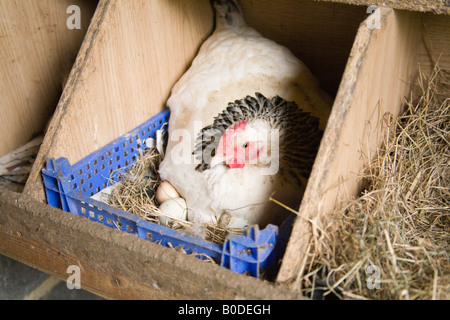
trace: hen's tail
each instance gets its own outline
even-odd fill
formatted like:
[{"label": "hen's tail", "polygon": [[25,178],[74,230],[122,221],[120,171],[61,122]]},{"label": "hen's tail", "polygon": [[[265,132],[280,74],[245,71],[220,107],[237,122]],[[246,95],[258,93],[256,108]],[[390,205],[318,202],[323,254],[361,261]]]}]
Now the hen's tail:
[{"label": "hen's tail", "polygon": [[212,0],[212,3],[215,10],[216,16],[216,29],[223,28],[237,28],[242,27],[246,25],[242,10],[237,0]]}]

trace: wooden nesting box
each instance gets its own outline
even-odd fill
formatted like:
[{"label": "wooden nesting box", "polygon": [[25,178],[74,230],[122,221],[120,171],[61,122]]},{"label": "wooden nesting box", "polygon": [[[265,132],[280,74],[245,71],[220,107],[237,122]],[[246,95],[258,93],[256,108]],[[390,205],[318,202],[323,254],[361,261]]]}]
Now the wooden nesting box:
[{"label": "wooden nesting box", "polygon": [[308,184],[298,215],[303,218],[296,221],[278,278],[278,282],[286,282],[295,285],[303,266],[302,262],[308,252],[314,224],[320,216],[331,212],[340,202],[357,197],[362,187],[357,175],[364,167],[365,163],[363,159],[374,157],[388,126],[386,115],[398,116],[402,111],[420,67],[422,71],[430,73],[438,60],[441,69],[450,70],[450,19],[446,16],[440,16],[381,8],[376,17],[372,16],[362,23],[359,29],[334,103],[332,112]]},{"label": "wooden nesting box", "polygon": [[383,131],[376,129],[386,112],[398,114],[416,73],[419,62],[428,67],[442,54],[441,65],[450,67],[448,57],[450,29],[447,17],[384,9],[380,13],[379,28],[367,19],[366,7],[320,1],[292,0],[269,1],[241,0],[248,23],[266,36],[288,47],[309,66],[329,94],[336,97],[327,128],[299,212],[302,219],[297,219],[279,272],[277,285],[234,273],[158,245],[48,207],[45,203],[41,174],[45,159],[67,157],[72,164],[132,129],[163,109],[171,88],[188,67],[201,44],[214,28],[209,0],[136,0],[132,1],[102,0],[99,4],[27,184],[23,196],[0,189],[0,252],[64,279],[68,277],[65,269],[73,263],[81,267],[83,288],[110,298],[163,298],[228,299],[232,298],[261,299],[294,299],[302,297],[291,286],[299,274],[312,231],[310,221],[329,212],[341,201],[358,194],[360,188],[355,175],[364,165],[360,157],[361,146],[373,151],[379,144]]},{"label": "wooden nesting box", "polygon": [[[74,1],[64,0],[37,0],[25,1],[3,0],[0,4],[0,76],[1,81],[0,120],[2,124],[0,128],[1,141],[0,146],[0,157],[18,148],[43,131],[47,122],[53,113],[62,91],[63,78],[69,73],[88,27],[96,5],[94,1],[78,0]],[[72,5],[77,6],[80,10],[80,29],[69,29],[66,22],[70,17],[66,10]]]}]

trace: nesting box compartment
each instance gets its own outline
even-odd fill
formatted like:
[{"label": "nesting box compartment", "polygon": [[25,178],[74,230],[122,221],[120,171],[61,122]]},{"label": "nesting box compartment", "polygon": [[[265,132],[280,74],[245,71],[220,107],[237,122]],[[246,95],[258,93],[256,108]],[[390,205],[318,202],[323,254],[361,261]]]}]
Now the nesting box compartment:
[{"label": "nesting box compartment", "polygon": [[[299,214],[302,218],[295,221],[276,281],[294,287],[304,269],[302,263],[307,254],[316,218],[327,214],[341,202],[358,194],[362,188],[356,173],[365,165],[360,155],[362,142],[365,150],[374,152],[380,144],[384,131],[378,127],[385,113],[398,115],[418,69],[418,61],[424,70],[440,59],[441,67],[449,69],[449,26],[448,17],[382,8],[379,17],[379,27],[371,25],[364,7],[322,1],[292,0],[269,1],[241,0],[247,22],[265,36],[287,47],[307,65],[321,82],[323,89],[336,99],[304,196],[300,204]],[[213,30],[213,14],[208,0],[141,0],[131,1],[103,0],[99,5],[53,119],[24,192],[41,203],[47,202],[41,174],[47,159],[66,158],[68,162],[76,164],[163,110],[172,87],[189,66],[203,42]],[[203,270],[200,276],[186,266],[175,282],[169,270],[164,275],[151,270],[152,279],[159,279],[158,286],[150,284],[145,288],[160,296],[160,288],[170,296],[197,297],[238,297],[235,288],[246,292],[246,297],[255,297],[254,290],[242,289],[262,286],[264,282],[248,277],[239,278],[243,285],[228,284],[228,279],[236,279],[233,273],[196,265]],[[158,265],[169,266],[164,259],[166,252],[153,248],[159,254],[145,257]],[[104,230],[96,223],[91,229],[96,231],[96,238],[103,239]],[[130,267],[118,270],[131,279]],[[94,266],[96,274],[104,272],[102,263]],[[215,279],[200,284],[189,279]],[[285,286],[272,286],[269,291],[274,292]],[[143,279],[149,279],[138,269],[137,274]],[[95,281],[91,279],[92,286],[99,286]]]},{"label": "nesting box compartment", "polygon": [[404,111],[406,99],[410,97],[413,86],[420,70],[429,75],[437,62],[442,70],[450,70],[450,21],[449,17],[406,11],[397,11],[387,8],[380,8],[374,14],[361,23],[345,70],[310,178],[298,213],[304,219],[298,219],[295,223],[277,280],[290,283],[294,288],[302,285],[298,282],[305,269],[305,258],[313,244],[312,235],[316,226],[310,221],[318,222],[341,205],[359,196],[363,188],[363,182],[359,175],[369,162],[375,158],[384,138],[390,129],[390,119],[394,119]]}]

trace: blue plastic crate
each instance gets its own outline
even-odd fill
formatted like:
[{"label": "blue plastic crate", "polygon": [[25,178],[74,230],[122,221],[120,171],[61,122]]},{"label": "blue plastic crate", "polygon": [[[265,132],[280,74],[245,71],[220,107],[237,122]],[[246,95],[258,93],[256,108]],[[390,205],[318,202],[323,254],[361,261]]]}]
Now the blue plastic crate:
[{"label": "blue plastic crate", "polygon": [[[115,228],[167,247],[181,247],[189,254],[194,254],[201,259],[211,258],[220,265],[238,273],[245,273],[258,278],[262,272],[268,272],[276,266],[276,262],[284,250],[285,242],[279,239],[279,227],[269,224],[264,230],[259,230],[258,226],[251,226],[245,236],[228,235],[223,246],[187,235],[157,224],[149,222],[136,216],[90,198],[113,183],[119,182],[122,173],[132,167],[139,157],[139,149],[146,150],[145,140],[149,138],[155,139],[157,131],[168,121],[170,114],[168,108],[133,130],[73,165],[65,158],[47,160],[46,167],[42,171],[44,183],[48,204],[52,206],[110,227]],[[289,229],[282,225],[281,230]]]}]

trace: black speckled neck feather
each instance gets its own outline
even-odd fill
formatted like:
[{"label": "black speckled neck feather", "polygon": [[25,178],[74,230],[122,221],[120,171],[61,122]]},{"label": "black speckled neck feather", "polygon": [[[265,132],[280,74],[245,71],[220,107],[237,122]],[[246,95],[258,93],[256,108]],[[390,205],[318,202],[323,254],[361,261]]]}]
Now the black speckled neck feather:
[{"label": "black speckled neck feather", "polygon": [[221,138],[227,129],[244,120],[248,123],[258,119],[266,121],[270,126],[270,128],[279,130],[279,146],[280,166],[290,174],[299,177],[307,178],[313,165],[320,142],[322,136],[322,132],[319,128],[319,120],[308,113],[299,108],[295,102],[289,102],[278,96],[268,99],[260,93],[256,93],[255,97],[249,96],[245,98],[228,104],[227,108],[215,118],[213,124],[202,129],[197,138],[194,153],[193,153],[201,163],[195,169],[200,172],[210,169],[210,159],[214,157]]}]

